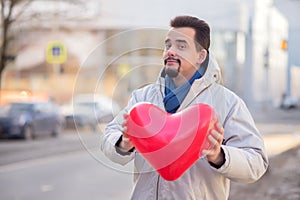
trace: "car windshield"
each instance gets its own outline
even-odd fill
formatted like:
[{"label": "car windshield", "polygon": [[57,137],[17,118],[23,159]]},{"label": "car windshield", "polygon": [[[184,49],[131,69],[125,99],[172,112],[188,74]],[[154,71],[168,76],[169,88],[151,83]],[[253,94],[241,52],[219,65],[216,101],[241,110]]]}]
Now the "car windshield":
[{"label": "car windshield", "polygon": [[12,103],[10,106],[10,112],[22,112],[27,111],[31,109],[32,109],[33,105],[32,107],[32,104],[20,103]]},{"label": "car windshield", "polygon": [[94,102],[82,102],[77,104],[80,106],[92,107],[96,107],[97,104]]}]

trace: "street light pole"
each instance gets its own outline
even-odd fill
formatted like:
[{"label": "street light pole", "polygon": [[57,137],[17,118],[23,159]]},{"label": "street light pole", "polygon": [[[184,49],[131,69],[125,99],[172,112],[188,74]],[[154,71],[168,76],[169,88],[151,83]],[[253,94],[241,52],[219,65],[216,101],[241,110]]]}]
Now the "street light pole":
[{"label": "street light pole", "polygon": [[246,49],[245,68],[245,91],[245,100],[248,105],[254,104],[253,103],[253,60],[253,42],[252,23],[252,16],[249,16],[248,27],[248,32],[246,36]]},{"label": "street light pole", "polygon": [[291,78],[292,80],[291,75],[291,65],[292,65],[291,61],[290,56],[289,56],[291,52],[290,53],[290,48],[287,48],[288,54],[287,53],[288,59],[287,72],[287,76],[286,91],[286,95],[287,97],[291,97]]}]

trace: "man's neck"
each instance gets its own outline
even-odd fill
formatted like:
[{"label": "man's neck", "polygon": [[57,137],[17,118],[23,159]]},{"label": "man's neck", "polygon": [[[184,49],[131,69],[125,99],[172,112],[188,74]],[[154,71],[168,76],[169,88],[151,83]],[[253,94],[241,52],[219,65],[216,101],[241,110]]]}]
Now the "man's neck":
[{"label": "man's neck", "polygon": [[187,79],[181,76],[177,76],[176,78],[173,78],[173,80],[176,86],[176,88],[184,84],[188,81]]}]

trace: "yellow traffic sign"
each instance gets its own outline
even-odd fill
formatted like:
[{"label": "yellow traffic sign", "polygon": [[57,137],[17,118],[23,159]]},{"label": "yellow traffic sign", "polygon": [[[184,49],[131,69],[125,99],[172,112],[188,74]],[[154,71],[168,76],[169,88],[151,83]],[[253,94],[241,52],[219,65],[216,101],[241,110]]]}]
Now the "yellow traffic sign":
[{"label": "yellow traffic sign", "polygon": [[67,58],[67,51],[66,47],[63,42],[59,41],[52,41],[47,44],[46,53],[46,61],[51,64],[61,64],[65,62]]}]

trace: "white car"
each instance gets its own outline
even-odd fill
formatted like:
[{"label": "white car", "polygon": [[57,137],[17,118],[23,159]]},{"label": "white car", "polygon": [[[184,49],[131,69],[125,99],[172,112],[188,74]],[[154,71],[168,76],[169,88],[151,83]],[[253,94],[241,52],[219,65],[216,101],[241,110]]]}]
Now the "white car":
[{"label": "white car", "polygon": [[63,107],[63,112],[66,120],[67,126],[73,123],[74,124],[81,127],[85,126],[89,126],[95,130],[98,123],[107,123],[113,119],[116,114],[120,111],[120,107],[117,103],[107,96],[95,94],[81,94],[79,95],[74,95],[72,103]]}]

